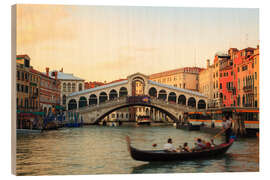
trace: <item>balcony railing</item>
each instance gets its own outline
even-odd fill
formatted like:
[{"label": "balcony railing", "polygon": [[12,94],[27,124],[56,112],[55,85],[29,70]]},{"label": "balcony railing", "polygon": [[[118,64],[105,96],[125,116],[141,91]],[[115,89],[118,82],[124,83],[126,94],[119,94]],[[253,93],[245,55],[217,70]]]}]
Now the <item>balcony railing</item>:
[{"label": "balcony railing", "polygon": [[245,92],[249,91],[253,91],[253,87],[250,85],[246,86],[244,86],[243,89]]}]

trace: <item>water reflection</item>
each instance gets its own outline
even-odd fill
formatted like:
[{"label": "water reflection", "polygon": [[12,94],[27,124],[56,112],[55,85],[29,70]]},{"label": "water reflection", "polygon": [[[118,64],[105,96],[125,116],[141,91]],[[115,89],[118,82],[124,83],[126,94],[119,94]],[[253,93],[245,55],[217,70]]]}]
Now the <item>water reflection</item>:
[{"label": "water reflection", "polygon": [[[259,144],[257,139],[238,139],[229,150],[225,156],[207,159],[193,161],[148,163],[135,161],[131,158],[127,150],[127,145],[124,138],[129,135],[134,146],[140,149],[152,149],[152,143],[158,144],[157,149],[162,148],[168,137],[172,137],[176,146],[182,144],[186,141],[192,143],[195,137],[201,137],[206,139],[211,137],[211,135],[197,132],[191,132],[175,129],[172,127],[110,127],[88,126],[88,127],[69,129],[63,129],[56,131],[48,131],[40,134],[17,136],[17,175],[32,175],[87,174],[110,174],[145,173],[154,173],[209,172],[232,172],[258,171],[259,163]],[[222,141],[222,138],[216,140],[218,143]]]}]

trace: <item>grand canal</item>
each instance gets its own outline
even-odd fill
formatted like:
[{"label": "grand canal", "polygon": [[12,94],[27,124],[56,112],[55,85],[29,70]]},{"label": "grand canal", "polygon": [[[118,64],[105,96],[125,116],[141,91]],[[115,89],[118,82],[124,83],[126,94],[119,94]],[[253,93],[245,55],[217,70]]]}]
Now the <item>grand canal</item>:
[{"label": "grand canal", "polygon": [[[152,143],[158,144],[157,148],[162,148],[168,137],[172,138],[175,145],[182,144],[189,141],[189,146],[193,146],[194,140],[197,136],[207,139],[213,137],[209,134],[179,130],[171,126],[151,127],[112,127],[90,126],[86,126],[82,128],[65,128],[53,131],[46,131],[39,134],[18,135],[17,140],[17,175],[55,175],[78,174],[119,174],[142,173],[181,173],[204,172],[250,172],[259,171],[259,141],[255,138],[238,139],[224,157],[207,160],[201,160],[181,162],[159,163],[151,163],[135,161],[129,156],[125,139],[125,136],[130,135],[133,146],[143,149],[152,149]],[[217,144],[222,141],[222,137],[219,137],[215,140]]]}]

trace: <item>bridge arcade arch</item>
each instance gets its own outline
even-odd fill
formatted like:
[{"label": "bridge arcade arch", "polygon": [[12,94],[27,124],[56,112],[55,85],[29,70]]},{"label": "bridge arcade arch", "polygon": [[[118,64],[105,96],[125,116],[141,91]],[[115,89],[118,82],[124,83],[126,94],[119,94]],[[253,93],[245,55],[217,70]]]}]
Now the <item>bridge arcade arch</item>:
[{"label": "bridge arcade arch", "polygon": [[[207,109],[207,97],[197,92],[179,88],[159,83],[149,80],[149,77],[140,73],[136,73],[127,77],[127,79],[94,88],[72,93],[68,97],[67,95],[66,103],[68,110],[85,109],[84,107],[92,108],[96,109],[96,114],[99,114],[99,109],[103,104],[112,103],[117,99],[118,102],[122,98],[126,96],[130,96],[134,95],[134,83],[139,81],[142,85],[142,95],[146,96],[155,97],[150,100],[155,99],[158,101],[163,100],[164,105],[169,106],[177,106],[182,105],[186,107],[188,106],[194,108],[203,109]],[[151,111],[151,105],[148,110],[148,114],[152,115],[162,113],[159,115],[163,116],[162,112],[162,108],[160,112],[155,111]],[[178,118],[178,114],[177,116],[172,118]]]}]

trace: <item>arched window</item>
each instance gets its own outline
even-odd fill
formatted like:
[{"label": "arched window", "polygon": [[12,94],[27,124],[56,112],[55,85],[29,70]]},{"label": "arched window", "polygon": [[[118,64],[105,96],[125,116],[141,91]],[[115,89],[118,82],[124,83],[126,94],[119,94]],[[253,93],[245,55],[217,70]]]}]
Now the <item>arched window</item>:
[{"label": "arched window", "polygon": [[168,101],[171,102],[177,103],[176,102],[176,94],[174,92],[170,92],[168,97]]},{"label": "arched window", "polygon": [[105,92],[101,92],[99,96],[99,103],[101,103],[105,102],[108,98],[107,94]]},{"label": "arched window", "polygon": [[116,89],[115,91],[114,89],[110,91],[109,96],[109,100],[113,100],[113,99],[117,98],[118,95]]},{"label": "arched window", "polygon": [[68,104],[68,110],[78,109],[77,108],[77,103],[75,99],[71,99]]},{"label": "arched window", "polygon": [[65,105],[66,103],[66,95],[63,95],[62,100],[62,104]]},{"label": "arched window", "polygon": [[188,106],[191,107],[196,107],[196,102],[195,98],[191,97],[188,99]]},{"label": "arched window", "polygon": [[82,83],[80,83],[79,86],[79,91],[82,91],[83,89]]},{"label": "arched window", "polygon": [[121,87],[119,93],[119,97],[127,96],[128,94],[127,88],[123,87]]},{"label": "arched window", "polygon": [[63,83],[63,92],[66,92],[66,83]]},{"label": "arched window", "polygon": [[79,108],[87,106],[87,100],[83,95],[81,98],[80,96],[79,103]]},{"label": "arched window", "polygon": [[166,100],[167,98],[167,94],[165,90],[160,90],[158,95],[158,99]]},{"label": "arched window", "polygon": [[156,88],[152,87],[149,89],[149,95],[153,97],[157,97],[157,92]]},{"label": "arched window", "polygon": [[74,83],[72,83],[72,92],[75,92],[76,90],[76,84]]},{"label": "arched window", "polygon": [[89,105],[96,105],[97,103],[97,96],[95,94],[91,94],[89,98]]},{"label": "arched window", "polygon": [[198,103],[198,109],[205,109],[206,108],[206,104],[204,100],[199,100]]},{"label": "arched window", "polygon": [[67,89],[68,87],[68,92],[71,92],[71,83],[68,83]]}]

